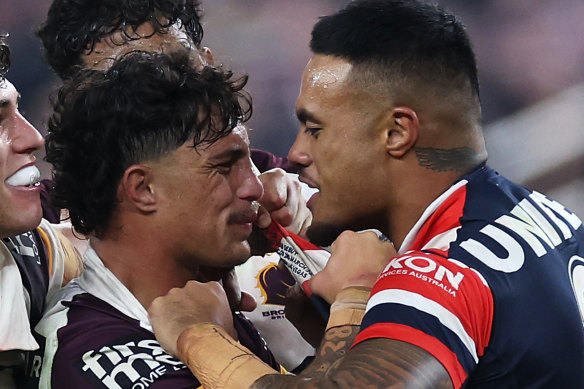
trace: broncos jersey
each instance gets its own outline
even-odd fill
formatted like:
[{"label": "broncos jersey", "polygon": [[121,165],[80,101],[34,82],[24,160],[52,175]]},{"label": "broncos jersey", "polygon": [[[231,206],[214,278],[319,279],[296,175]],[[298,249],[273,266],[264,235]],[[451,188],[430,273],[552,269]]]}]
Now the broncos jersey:
[{"label": "broncos jersey", "polygon": [[413,344],[427,351],[443,364],[456,388],[490,389],[509,388],[584,388],[584,228],[580,219],[561,205],[537,192],[528,190],[507,180],[483,164],[456,183],[429,206],[406,238],[397,256],[391,260],[374,285],[356,344],[372,338],[389,338]]},{"label": "broncos jersey", "polygon": [[7,388],[14,386],[10,381],[14,380],[23,385],[25,367],[38,373],[37,365],[41,362],[30,359],[26,351],[37,350],[39,346],[31,330],[40,319],[46,302],[59,290],[63,281],[65,257],[78,255],[69,242],[52,228],[44,218],[38,228],[29,232],[3,239],[0,246],[0,387]]},{"label": "broncos jersey", "polygon": [[262,256],[253,256],[243,264],[236,267],[235,269],[241,289],[251,294],[256,300],[258,304],[255,310],[251,312],[245,312],[245,316],[251,321],[266,341],[276,360],[288,370],[292,371],[304,362],[307,357],[314,356],[315,351],[313,347],[305,341],[296,329],[285,316],[284,309],[287,289],[296,282],[289,272],[278,267],[279,254],[273,253]]},{"label": "broncos jersey", "polygon": [[[185,364],[165,352],[156,340],[149,322],[147,311],[121,281],[106,267],[93,249],[89,247],[84,256],[86,267],[81,276],[73,280],[57,294],[53,307],[49,309],[35,329],[45,342],[45,352],[43,356],[39,388],[44,389],[70,388],[123,389],[197,388],[201,386]],[[276,369],[280,367],[253,325],[240,314],[234,314],[234,323],[239,342],[248,348],[267,364]]]}]

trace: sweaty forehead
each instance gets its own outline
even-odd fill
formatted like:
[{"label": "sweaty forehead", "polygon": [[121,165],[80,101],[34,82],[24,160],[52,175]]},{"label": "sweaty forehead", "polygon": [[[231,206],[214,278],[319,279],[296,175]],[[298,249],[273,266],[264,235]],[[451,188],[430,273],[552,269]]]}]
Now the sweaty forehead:
[{"label": "sweaty forehead", "polygon": [[327,88],[342,85],[344,81],[346,81],[352,68],[352,64],[342,59],[336,57],[319,55],[315,55],[308,63],[306,67],[303,81],[306,87]]},{"label": "sweaty forehead", "polygon": [[16,104],[18,101],[19,96],[17,91],[13,84],[9,82],[6,78],[3,82],[0,82],[0,105],[3,106],[7,104],[7,103],[11,103]]},{"label": "sweaty forehead", "polygon": [[171,52],[176,50],[185,48],[189,50],[191,54],[191,59],[196,66],[202,66],[206,65],[206,61],[200,53],[199,49],[192,41],[180,23],[174,24],[157,33],[150,22],[146,22],[141,25],[135,30],[129,30],[125,31],[118,30],[105,37],[95,44],[92,50],[85,53],[82,58],[83,62],[87,67],[99,70],[106,70],[113,64],[113,60],[120,57],[129,52],[137,50],[152,52]]}]

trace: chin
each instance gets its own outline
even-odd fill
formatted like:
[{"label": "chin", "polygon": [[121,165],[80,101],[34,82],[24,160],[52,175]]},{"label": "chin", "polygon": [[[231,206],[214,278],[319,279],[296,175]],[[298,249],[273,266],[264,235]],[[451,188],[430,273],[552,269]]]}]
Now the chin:
[{"label": "chin", "polygon": [[3,223],[7,223],[2,229],[2,234],[1,238],[13,236],[25,233],[33,230],[39,226],[41,219],[42,215],[37,217],[36,216],[18,220],[18,219],[13,222],[15,223],[10,223],[10,219],[9,221],[3,220]]},{"label": "chin", "polygon": [[226,267],[229,266],[233,267],[241,264],[247,261],[251,255],[251,252],[249,244],[246,240],[238,243],[236,247],[234,247],[228,251],[229,253],[224,256],[224,262]]},{"label": "chin", "polygon": [[331,245],[334,241],[346,228],[336,225],[323,222],[313,222],[307,230],[306,235],[309,241],[318,246],[325,247]]}]

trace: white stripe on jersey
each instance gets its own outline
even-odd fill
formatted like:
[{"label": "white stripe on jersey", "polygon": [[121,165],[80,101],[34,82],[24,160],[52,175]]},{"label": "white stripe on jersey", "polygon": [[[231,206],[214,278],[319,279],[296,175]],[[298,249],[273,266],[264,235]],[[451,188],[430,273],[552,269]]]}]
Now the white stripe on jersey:
[{"label": "white stripe on jersey", "polygon": [[452,331],[461,341],[465,346],[476,362],[478,362],[475,343],[471,336],[467,333],[459,319],[451,312],[438,303],[419,294],[399,289],[387,289],[374,294],[369,300],[367,305],[366,312],[378,305],[386,303],[392,303],[405,305],[434,316],[446,327]]},{"label": "white stripe on jersey", "polygon": [[436,249],[441,250],[448,250],[451,243],[456,240],[457,236],[457,231],[462,227],[458,226],[435,236],[420,250]]}]

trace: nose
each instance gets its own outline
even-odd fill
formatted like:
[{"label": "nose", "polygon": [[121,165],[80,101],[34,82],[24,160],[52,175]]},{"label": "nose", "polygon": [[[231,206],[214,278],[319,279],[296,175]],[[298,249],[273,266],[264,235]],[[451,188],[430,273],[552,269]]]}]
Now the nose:
[{"label": "nose", "polygon": [[289,151],[288,156],[289,161],[302,167],[308,167],[312,163],[312,159],[307,138],[301,128],[294,142]]},{"label": "nose", "polygon": [[236,191],[237,197],[250,201],[254,201],[260,198],[263,194],[263,187],[260,181],[254,172],[251,168],[251,161],[250,166],[242,172],[243,176],[238,187]]},{"label": "nose", "polygon": [[44,139],[40,133],[17,111],[15,114],[14,129],[14,134],[12,138],[12,146],[14,151],[18,153],[31,153],[41,149],[44,145]]}]

